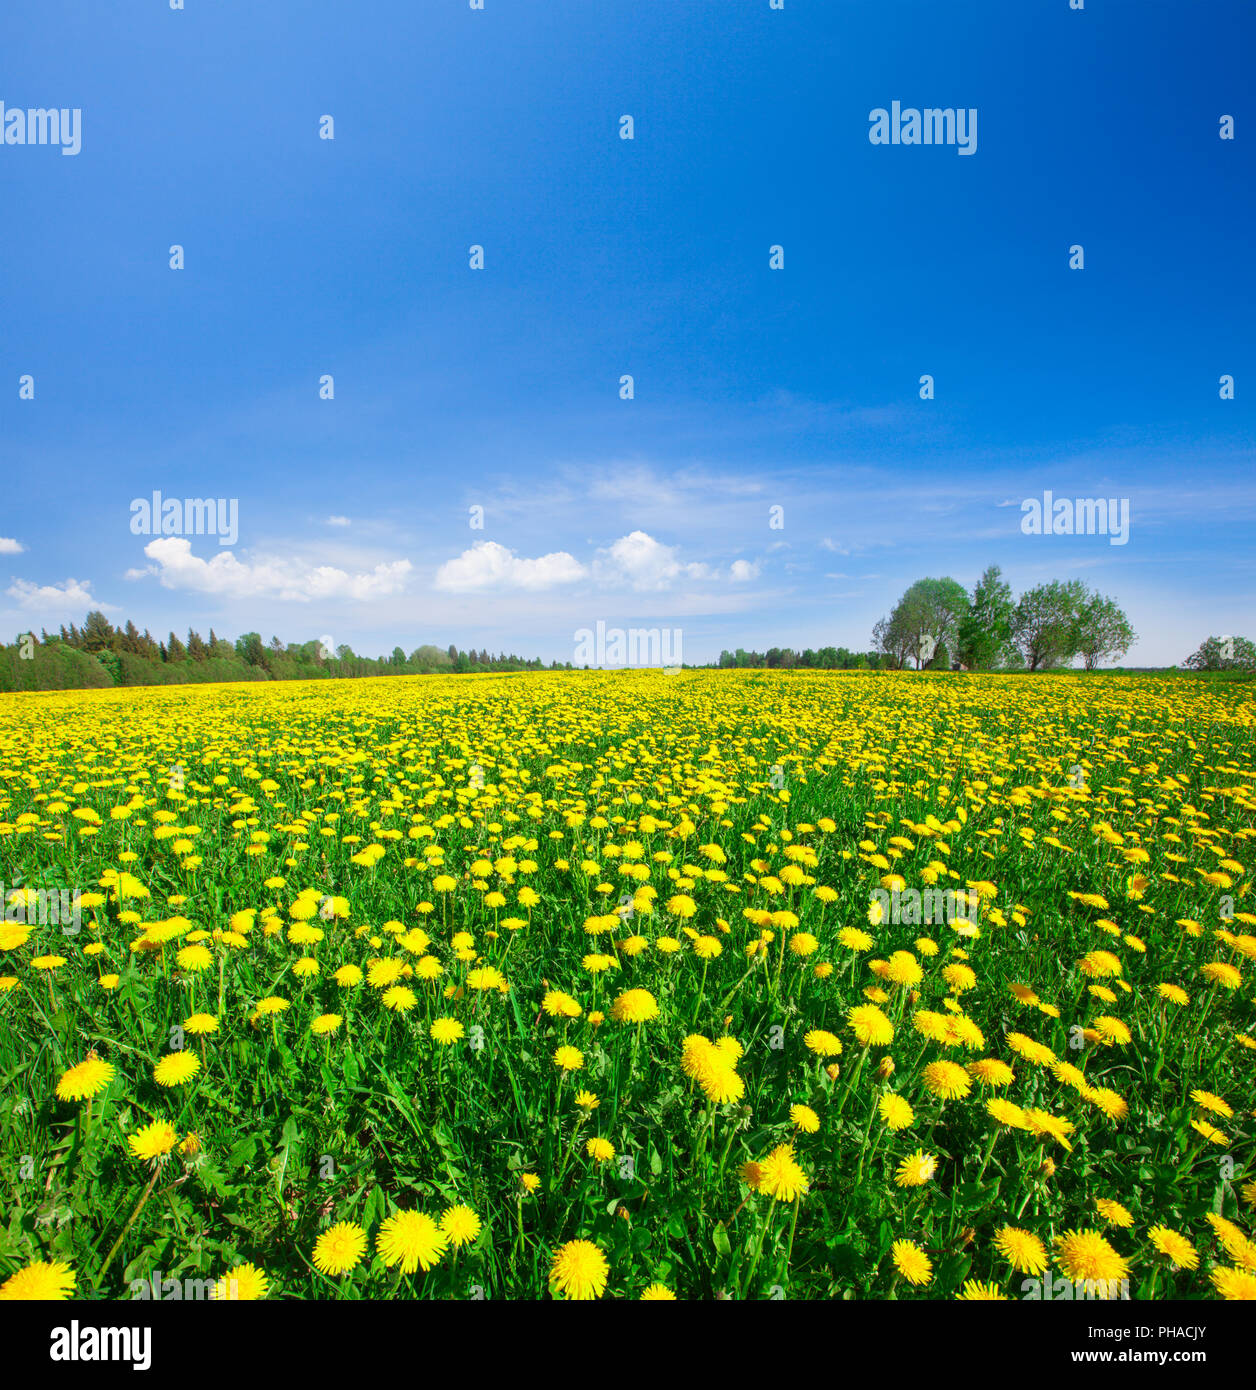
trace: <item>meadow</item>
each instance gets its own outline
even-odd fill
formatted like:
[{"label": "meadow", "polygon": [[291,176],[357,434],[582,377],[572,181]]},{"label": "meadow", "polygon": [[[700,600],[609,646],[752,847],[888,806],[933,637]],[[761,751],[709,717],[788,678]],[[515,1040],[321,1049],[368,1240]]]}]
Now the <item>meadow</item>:
[{"label": "meadow", "polygon": [[[1254,1112],[1256,907],[1256,684],[1177,675],[988,676],[744,671],[427,676],[0,696],[0,1172],[0,1297],[837,1299],[1250,1298],[1256,1293]],[[41,920],[48,893],[78,890],[78,922]]]}]

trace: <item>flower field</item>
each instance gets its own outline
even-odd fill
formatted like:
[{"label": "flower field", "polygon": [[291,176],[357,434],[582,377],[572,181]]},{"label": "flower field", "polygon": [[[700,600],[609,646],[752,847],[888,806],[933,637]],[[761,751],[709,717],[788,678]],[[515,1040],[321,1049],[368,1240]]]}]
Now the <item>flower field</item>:
[{"label": "flower field", "polygon": [[[6,696],[0,704],[0,1158],[7,1200],[0,1228],[0,1298],[237,1297],[241,1298],[1022,1299],[1060,1294],[1232,1300],[1256,1295],[1253,1075],[1256,1070],[1256,684],[1172,676],[1008,676],[684,671],[408,678]],[[47,911],[76,892],[76,920]]]}]

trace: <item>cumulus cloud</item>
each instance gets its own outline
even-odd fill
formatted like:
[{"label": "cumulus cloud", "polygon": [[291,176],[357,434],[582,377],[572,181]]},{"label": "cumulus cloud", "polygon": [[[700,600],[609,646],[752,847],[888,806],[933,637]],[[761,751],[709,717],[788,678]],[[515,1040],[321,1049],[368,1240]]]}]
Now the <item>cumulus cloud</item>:
[{"label": "cumulus cloud", "polygon": [[601,581],[612,584],[624,584],[638,591],[667,589],[677,578],[700,579],[712,577],[709,568],[701,563],[684,563],[679,560],[677,548],[662,544],[641,530],[635,530],[599,552],[594,565],[594,572]]},{"label": "cumulus cloud", "polygon": [[850,554],[849,549],[840,545],[831,538],[826,536],[821,540],[820,545],[822,549],[845,556]]},{"label": "cumulus cloud", "polygon": [[568,552],[555,552],[535,558],[521,557],[495,541],[481,541],[440,566],[434,578],[435,588],[447,591],[473,591],[500,588],[512,588],[538,592],[587,577],[587,569]]},{"label": "cumulus cloud", "polygon": [[325,521],[326,525],[337,527],[347,527],[352,524],[349,517],[338,515],[329,515]]},{"label": "cumulus cloud", "polygon": [[26,580],[16,579],[7,590],[8,595],[14,598],[22,609],[40,611],[93,608],[109,611],[112,607],[97,600],[90,590],[90,582],[67,578],[63,583],[40,586]]},{"label": "cumulus cloud", "polygon": [[383,562],[368,570],[352,573],[333,566],[315,565],[300,559],[261,558],[243,563],[230,552],[217,552],[207,561],[193,555],[191,544],[185,537],[158,538],[145,546],[144,554],[154,561],[163,587],[240,598],[271,596],[287,601],[339,599],[368,600],[401,592],[412,567],[408,560]]},{"label": "cumulus cloud", "polygon": [[19,554],[24,552],[25,548],[20,542],[13,538],[0,537],[0,554]]},{"label": "cumulus cloud", "polygon": [[[523,557],[495,541],[481,541],[440,566],[434,578],[435,589],[453,592],[500,591],[515,590],[537,592],[588,579],[607,588],[630,589],[639,592],[669,590],[677,581],[722,579],[726,575],[703,563],[681,561],[677,547],[665,545],[641,530],[635,530],[597,551],[589,566],[563,550],[534,558]],[[759,562],[734,561],[726,577],[733,582],[746,582],[759,576]]]}]

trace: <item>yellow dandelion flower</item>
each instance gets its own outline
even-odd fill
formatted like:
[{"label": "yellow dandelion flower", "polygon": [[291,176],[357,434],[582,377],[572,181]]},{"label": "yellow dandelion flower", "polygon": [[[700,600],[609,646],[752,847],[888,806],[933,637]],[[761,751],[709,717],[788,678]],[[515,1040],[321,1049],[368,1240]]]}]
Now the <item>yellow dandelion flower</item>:
[{"label": "yellow dandelion flower", "polygon": [[1198,1267],[1199,1255],[1189,1240],[1180,1233],[1164,1225],[1157,1225],[1150,1228],[1148,1235],[1150,1242],[1157,1251],[1167,1257],[1174,1266],[1189,1271]]},{"label": "yellow dandelion flower", "polygon": [[180,1051],[167,1054],[156,1066],[153,1073],[154,1080],[163,1087],[173,1087],[186,1083],[198,1073],[201,1067],[200,1059],[195,1053],[188,1051]]},{"label": "yellow dandelion flower", "polygon": [[441,1218],[440,1228],[451,1244],[456,1248],[473,1242],[480,1233],[482,1225],[479,1217],[471,1207],[464,1205],[452,1205],[446,1209]]},{"label": "yellow dandelion flower", "polygon": [[361,1261],[366,1249],[366,1234],[360,1226],[352,1222],[340,1222],[331,1226],[320,1235],[315,1245],[312,1260],[316,1268],[326,1275],[337,1277],[354,1269]]},{"label": "yellow dandelion flower", "polygon": [[67,1301],[76,1291],[76,1275],[70,1264],[60,1261],[38,1261],[28,1265],[11,1275],[0,1287],[0,1301]]},{"label": "yellow dandelion flower", "polygon": [[917,1286],[927,1285],[932,1280],[932,1262],[924,1249],[914,1242],[907,1240],[896,1240],[892,1246],[892,1260],[899,1274],[908,1282]]},{"label": "yellow dandelion flower", "polygon": [[107,1087],[116,1073],[115,1067],[92,1054],[87,1059],[66,1071],[57,1083],[56,1094],[60,1100],[79,1101],[93,1098]]},{"label": "yellow dandelion flower", "polygon": [[609,1267],[606,1257],[594,1243],[586,1240],[572,1240],[555,1250],[551,1265],[551,1282],[566,1299],[581,1301],[599,1298],[605,1290],[608,1281]]},{"label": "yellow dandelion flower", "polygon": [[176,1143],[177,1135],[174,1127],[165,1121],[154,1121],[129,1136],[127,1142],[132,1156],[143,1161],[149,1161],[160,1158],[169,1153]]},{"label": "yellow dandelion flower", "polygon": [[895,1173],[895,1184],[901,1187],[914,1187],[923,1186],[935,1176],[937,1167],[937,1156],[925,1154],[921,1148],[917,1151],[900,1162]]},{"label": "yellow dandelion flower", "polygon": [[819,1116],[808,1106],[801,1104],[795,1104],[790,1107],[790,1120],[794,1127],[803,1133],[817,1133],[820,1127]]}]

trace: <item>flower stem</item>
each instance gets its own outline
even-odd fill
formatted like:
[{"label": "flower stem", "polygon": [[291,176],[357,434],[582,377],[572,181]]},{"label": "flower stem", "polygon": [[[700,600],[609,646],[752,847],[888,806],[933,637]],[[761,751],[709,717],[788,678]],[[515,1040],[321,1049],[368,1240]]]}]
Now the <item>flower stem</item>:
[{"label": "flower stem", "polygon": [[153,1173],[136,1206],[110,1250],[96,1279],[96,1289],[99,1290],[107,1271],[117,1252],[152,1192],[161,1171],[160,1163],[154,1166]]}]

